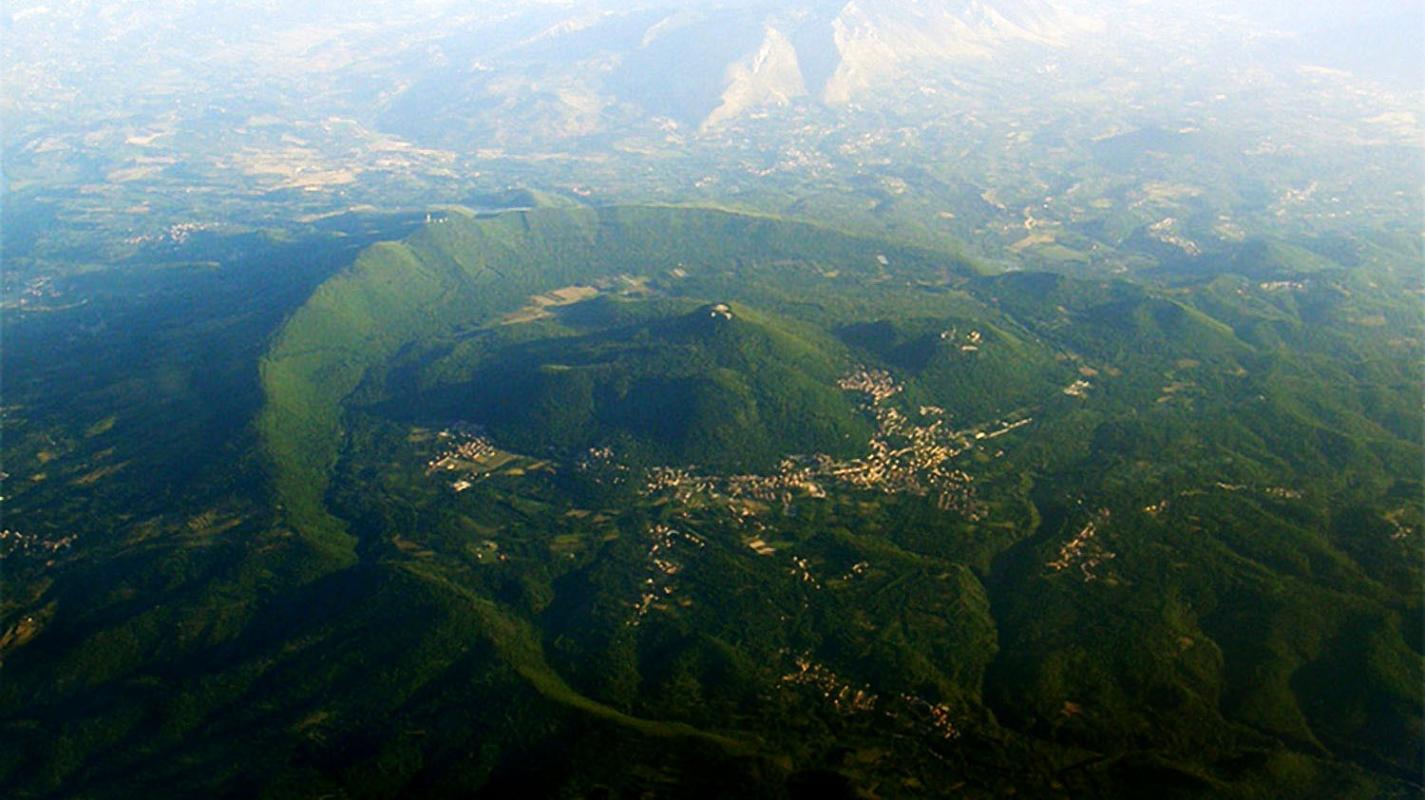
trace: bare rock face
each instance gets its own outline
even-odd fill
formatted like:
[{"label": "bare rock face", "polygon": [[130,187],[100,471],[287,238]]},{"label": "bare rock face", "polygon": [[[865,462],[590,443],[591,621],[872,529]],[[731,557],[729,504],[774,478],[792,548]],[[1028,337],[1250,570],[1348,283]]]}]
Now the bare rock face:
[{"label": "bare rock face", "polygon": [[1075,12],[1057,0],[854,0],[820,11],[810,8],[770,15],[759,46],[726,66],[722,92],[717,106],[701,123],[706,130],[756,109],[785,105],[796,98],[811,96],[833,105],[856,101],[881,83],[917,68],[990,59],[1014,47],[1031,46],[1055,48],[1069,46],[1076,38],[1103,27],[1097,19]]},{"label": "bare rock face", "polygon": [[[949,64],[992,59],[1018,47],[1066,47],[1103,24],[1070,8],[1067,0],[840,0],[824,3],[803,0],[791,3],[750,3],[729,8],[701,5],[645,11],[635,36],[611,33],[633,23],[633,16],[606,15],[586,26],[549,28],[547,37],[592,40],[611,48],[580,72],[587,89],[625,106],[708,132],[752,112],[785,106],[801,98],[838,105],[863,99],[885,82]],[[607,67],[613,80],[601,82],[597,77]]]},{"label": "bare rock face", "polygon": [[721,104],[703,121],[703,128],[709,128],[754,108],[772,105],[786,105],[791,99],[807,95],[807,91],[796,49],[788,38],[777,29],[769,26],[760,47],[752,54],[729,65],[726,71],[727,87],[721,96]]},{"label": "bare rock face", "polygon": [[879,0],[875,3],[850,0],[831,23],[839,64],[821,91],[822,99],[831,104],[849,102],[879,81],[913,65],[988,59],[1014,45],[1065,46],[1077,36],[1101,28],[1101,22],[1072,12],[1054,0],[1003,0],[994,3],[981,0],[949,0],[945,2],[920,2],[916,0]]}]

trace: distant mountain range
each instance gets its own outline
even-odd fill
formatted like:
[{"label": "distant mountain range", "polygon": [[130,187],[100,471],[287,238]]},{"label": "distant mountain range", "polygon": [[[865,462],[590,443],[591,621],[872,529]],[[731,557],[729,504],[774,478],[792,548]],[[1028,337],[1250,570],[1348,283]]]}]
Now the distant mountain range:
[{"label": "distant mountain range", "polygon": [[[524,37],[513,34],[478,58],[461,58],[457,53],[471,43],[497,40],[485,25],[454,33],[431,48],[442,55],[422,77],[391,95],[388,119],[397,129],[444,126],[445,115],[470,115],[534,102],[544,116],[558,118],[557,126],[571,134],[592,133],[602,119],[621,109],[639,111],[689,127],[712,128],[758,109],[783,105],[802,97],[839,105],[860,100],[887,80],[913,76],[917,67],[988,59],[1019,46],[1061,47],[1103,23],[1052,0],[960,0],[932,3],[898,0],[870,3],[853,0],[843,3],[757,3],[690,9],[659,4],[633,10],[605,11],[584,16],[553,16],[549,24]],[[432,100],[443,113],[430,115]]]},{"label": "distant mountain range", "polygon": [[130,4],[22,4],[0,18],[0,26],[19,44],[10,57],[13,82],[6,101],[74,81],[91,81],[106,60],[127,64],[136,88],[150,82],[165,89],[173,66],[147,62],[146,53],[163,51],[230,68],[214,88],[230,92],[250,74],[288,84],[294,77],[329,85],[322,96],[380,110],[395,132],[460,135],[472,119],[516,115],[570,137],[597,132],[615,120],[651,116],[692,128],[717,126],[751,111],[809,97],[838,105],[859,100],[884,81],[913,74],[917,67],[990,58],[1018,46],[1065,46],[1103,23],[1056,0],[884,0],[695,2],[578,0],[570,3],[491,3],[477,9],[435,0],[415,8],[338,8],[326,3],[290,10],[259,2]]},{"label": "distant mountain range", "polygon": [[292,8],[259,0],[206,3],[172,0],[159,3],[17,3],[0,18],[8,43],[0,105],[20,115],[57,111],[97,82],[113,85],[95,97],[120,111],[176,91],[227,107],[251,98],[300,97],[303,111],[354,118],[422,144],[503,148],[523,143],[573,141],[653,125],[684,132],[716,130],[749,114],[803,102],[843,106],[876,100],[887,86],[916,86],[1025,53],[1081,52],[1119,34],[1173,37],[1158,20],[1178,20],[1186,30],[1255,31],[1264,56],[1389,76],[1416,76],[1421,56],[1409,35],[1420,11],[1386,0],[1347,13],[1310,3],[1289,12],[1267,2],[1182,4],[1053,0],[693,0],[585,0],[467,4],[435,0],[408,6],[374,2],[355,8],[323,1]]}]

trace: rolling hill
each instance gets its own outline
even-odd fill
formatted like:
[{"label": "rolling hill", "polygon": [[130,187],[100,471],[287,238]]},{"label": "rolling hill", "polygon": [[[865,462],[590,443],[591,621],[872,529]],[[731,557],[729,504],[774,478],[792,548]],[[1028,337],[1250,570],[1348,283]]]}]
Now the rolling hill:
[{"label": "rolling hill", "polygon": [[630,460],[651,464],[698,463],[728,469],[769,468],[788,452],[850,454],[870,436],[870,427],[835,383],[853,364],[834,344],[804,337],[778,321],[742,305],[705,304],[652,321],[588,329],[609,310],[587,311],[579,303],[560,316],[575,318],[587,332],[530,340],[528,330],[512,334],[513,343],[485,343],[464,359],[477,359],[464,375],[450,355],[430,367],[445,381],[420,394],[396,390],[392,408],[419,409],[422,420],[471,419],[486,427],[496,439],[524,452],[577,451],[613,445]]}]

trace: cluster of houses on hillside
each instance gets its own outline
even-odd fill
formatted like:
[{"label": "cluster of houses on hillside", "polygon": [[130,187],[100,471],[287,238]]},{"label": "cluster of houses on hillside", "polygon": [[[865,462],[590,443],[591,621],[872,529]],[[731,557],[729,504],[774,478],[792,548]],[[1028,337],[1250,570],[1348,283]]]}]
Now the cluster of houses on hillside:
[{"label": "cluster of houses on hillside", "polygon": [[879,710],[884,717],[898,720],[918,728],[928,728],[933,734],[946,741],[957,739],[961,734],[953,721],[951,706],[945,703],[933,703],[911,693],[891,695],[885,703],[868,683],[857,687],[830,668],[813,660],[809,655],[799,655],[793,660],[794,668],[781,677],[782,685],[788,687],[807,687],[816,692],[837,712],[846,715],[869,713]]},{"label": "cluster of houses on hillside", "polygon": [[871,690],[869,685],[854,687],[825,665],[815,662],[807,655],[798,655],[794,661],[795,669],[782,676],[781,680],[784,685],[813,687],[839,712],[847,714],[871,712],[875,709],[879,696]]},{"label": "cluster of houses on hillside", "polygon": [[181,245],[195,234],[205,231],[216,229],[217,225],[210,223],[198,223],[188,222],[170,225],[167,229],[156,234],[136,236],[125,239],[125,244],[132,245],[165,244]]},{"label": "cluster of houses on hillside", "polygon": [[909,694],[903,694],[900,699],[913,711],[924,718],[924,722],[942,738],[947,741],[956,739],[960,737],[960,732],[953,723],[951,708],[947,703],[932,703],[917,696]]},{"label": "cluster of houses on hillside", "polygon": [[79,534],[71,534],[57,538],[49,538],[12,529],[0,530],[0,561],[15,556],[38,556],[50,558],[71,549]]},{"label": "cluster of houses on hillside", "polygon": [[1109,509],[1100,509],[1093,518],[1086,522],[1070,540],[1061,546],[1057,558],[1049,562],[1047,566],[1054,572],[1061,572],[1076,566],[1084,577],[1085,583],[1097,580],[1098,576],[1095,571],[1103,562],[1115,558],[1116,554],[1105,549],[1095,540],[1101,527],[1111,516]]},{"label": "cluster of houses on hillside", "polygon": [[598,485],[621,485],[630,478],[630,467],[616,458],[613,448],[605,446],[590,448],[573,460],[573,469]]},{"label": "cluster of houses on hillside", "polygon": [[472,462],[495,455],[497,451],[490,439],[483,436],[461,432],[442,431],[441,438],[455,439],[455,444],[428,461],[426,465],[428,474],[438,471],[453,471],[465,468]]},{"label": "cluster of houses on hillside", "polygon": [[862,393],[870,397],[872,403],[878,405],[883,403],[903,391],[903,387],[896,383],[891,375],[883,370],[861,368],[844,377],[838,381],[838,387],[845,391]]},{"label": "cluster of houses on hillside", "polygon": [[890,494],[935,495],[940,509],[958,511],[974,521],[982,518],[983,510],[975,500],[971,475],[952,466],[953,460],[974,446],[977,440],[997,437],[1029,421],[1003,424],[1000,430],[990,433],[982,431],[955,431],[948,423],[944,410],[936,406],[920,406],[919,421],[913,421],[898,408],[885,402],[902,392],[903,388],[883,371],[862,369],[840,382],[842,389],[864,393],[877,422],[877,430],[870,441],[867,456],[836,464],[829,473],[836,479],[858,488],[874,489]]},{"label": "cluster of houses on hillside", "polygon": [[941,331],[939,339],[954,346],[957,342],[961,353],[973,353],[978,352],[983,341],[983,334],[977,330],[971,330],[961,338],[957,327]]},{"label": "cluster of houses on hillside", "polygon": [[648,533],[650,542],[646,557],[648,573],[641,586],[639,599],[633,604],[634,615],[628,624],[637,626],[649,611],[669,601],[674,596],[676,588],[673,579],[684,570],[684,563],[679,553],[704,549],[706,542],[699,535],[661,523],[651,526]]},{"label": "cluster of houses on hillside", "polygon": [[878,422],[865,456],[842,461],[825,454],[785,458],[772,474],[705,475],[686,467],[660,467],[647,470],[643,488],[644,495],[666,494],[675,502],[688,503],[698,498],[723,502],[740,522],[755,514],[755,506],[744,502],[779,503],[788,510],[795,499],[803,497],[817,499],[827,497],[830,484],[887,493],[935,496],[941,510],[956,511],[975,521],[985,513],[973,490],[973,477],[952,465],[956,458],[985,440],[993,439],[1032,422],[1032,418],[999,421],[993,426],[956,432],[949,424],[944,409],[934,406],[920,406],[918,422],[888,402],[904,389],[885,371],[860,369],[839,381],[839,387],[865,395],[867,408]]},{"label": "cluster of houses on hillside", "polygon": [[961,734],[953,722],[952,709],[947,703],[935,703],[911,693],[892,695],[884,702],[879,694],[868,684],[856,686],[827,666],[816,661],[804,653],[793,658],[793,669],[780,678],[784,687],[807,687],[818,693],[837,712],[847,715],[869,713],[879,710],[884,717],[898,720],[919,728],[927,728],[935,735],[947,741],[959,738]]}]

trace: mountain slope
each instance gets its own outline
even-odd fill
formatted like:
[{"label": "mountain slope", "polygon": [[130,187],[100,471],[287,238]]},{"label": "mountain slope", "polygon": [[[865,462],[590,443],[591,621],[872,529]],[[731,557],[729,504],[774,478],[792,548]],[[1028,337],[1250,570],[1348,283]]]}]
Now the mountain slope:
[{"label": "mountain slope", "polygon": [[[520,452],[575,452],[612,445],[626,460],[656,464],[699,464],[728,469],[770,469],[786,454],[824,452],[845,456],[856,454],[872,430],[836,382],[853,364],[833,341],[810,340],[773,317],[739,304],[698,306],[647,322],[600,328],[589,333],[530,340],[531,332],[519,332],[506,344],[487,343],[475,364],[462,368],[446,357],[429,366],[443,381],[420,393],[395,387],[391,408],[421,409],[420,420],[467,419],[478,421],[499,441]],[[580,306],[572,306],[569,315],[583,315]]]},{"label": "mountain slope", "polygon": [[352,545],[321,503],[329,471],[338,456],[342,431],[340,403],[357,387],[366,371],[394,355],[401,347],[518,309],[530,297],[567,285],[613,277],[625,271],[678,269],[695,277],[700,270],[731,263],[788,260],[837,265],[844,281],[876,271],[887,253],[908,268],[939,272],[953,258],[838,234],[807,225],[699,209],[630,207],[598,209],[555,209],[466,218],[458,215],[426,228],[404,242],[379,244],[363,253],[351,270],[324,284],[282,330],[261,366],[267,404],[258,422],[291,525],[339,554]]},{"label": "mountain slope", "polygon": [[1012,0],[1004,3],[975,0],[925,4],[908,0],[873,2],[852,1],[843,6],[831,24],[839,57],[838,65],[820,93],[830,103],[852,102],[876,85],[910,67],[987,59],[1016,46],[1031,45],[1060,47],[1102,26],[1094,19],[1070,13],[1061,4],[1046,0]]}]

